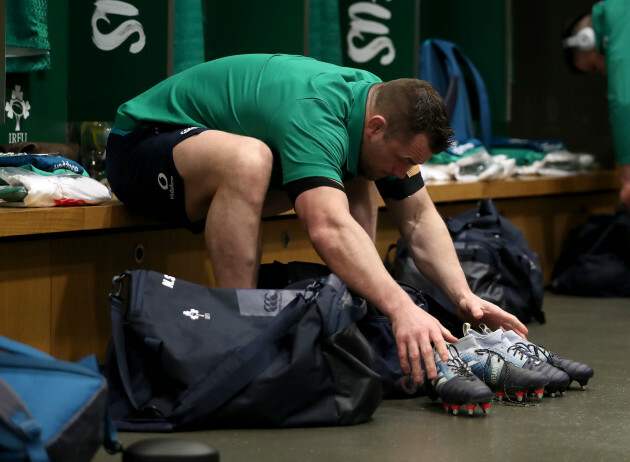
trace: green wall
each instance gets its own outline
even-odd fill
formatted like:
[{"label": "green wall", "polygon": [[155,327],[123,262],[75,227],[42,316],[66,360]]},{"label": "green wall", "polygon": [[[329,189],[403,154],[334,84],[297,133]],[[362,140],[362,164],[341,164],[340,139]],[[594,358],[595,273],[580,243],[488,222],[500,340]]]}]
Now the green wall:
[{"label": "green wall", "polygon": [[305,26],[307,0],[267,0],[263,1],[239,0],[226,1],[222,0],[204,0],[204,15],[206,19],[205,49],[206,59],[210,60],[231,55],[250,53],[271,53],[306,54],[306,35],[308,31]]},{"label": "green wall", "polygon": [[[19,84],[24,101],[30,105],[28,117],[20,119],[20,132],[16,131],[16,120],[8,118],[5,110],[5,123],[0,128],[0,144],[18,141],[38,141],[55,142],[76,141],[76,125],[83,120],[113,120],[116,108],[120,103],[154,84],[173,72],[173,63],[182,53],[173,52],[173,34],[177,43],[179,32],[168,21],[169,8],[203,8],[203,17],[206,22],[205,57],[209,59],[234,53],[271,51],[304,54],[308,53],[308,25],[304,22],[309,1],[268,0],[263,2],[204,0],[135,0],[128,2],[139,9],[139,14],[131,18],[143,24],[147,44],[140,54],[132,54],[127,50],[134,37],[127,39],[124,47],[108,52],[96,49],[91,38],[91,19],[95,2],[74,0],[49,0],[48,19],[52,69],[48,70],[7,75],[5,104],[11,100],[12,93]],[[506,8],[504,0],[421,0],[419,19],[413,21],[414,1],[410,0],[403,10],[399,4],[378,0],[375,5],[391,9],[392,17],[386,24],[399,46],[400,55],[405,57],[397,69],[371,69],[385,79],[417,75],[417,43],[431,37],[442,38],[456,42],[478,67],[487,85],[492,111],[494,134],[505,132],[507,82],[506,41]],[[357,1],[339,0],[342,44],[346,52],[349,23],[348,6]],[[190,63],[174,67],[179,70],[201,59],[199,51],[193,56],[181,56]],[[111,29],[121,24],[126,18],[112,18]],[[106,24],[101,22],[99,26],[104,33]],[[363,14],[362,19],[373,20],[369,15]],[[351,65],[345,56],[344,64]]]}]

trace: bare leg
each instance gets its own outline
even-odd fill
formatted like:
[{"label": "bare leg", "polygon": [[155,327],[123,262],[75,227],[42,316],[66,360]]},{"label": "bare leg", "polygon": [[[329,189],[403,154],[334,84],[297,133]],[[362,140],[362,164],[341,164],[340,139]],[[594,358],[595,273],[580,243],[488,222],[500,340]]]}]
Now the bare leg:
[{"label": "bare leg", "polygon": [[205,235],[206,246],[210,255],[217,287],[255,288],[261,253],[261,213],[269,183],[273,160],[271,151],[265,144],[255,139],[216,131],[207,131],[185,140],[173,149],[174,163],[184,182],[186,211],[191,222],[206,218]]},{"label": "bare leg", "polygon": [[348,182],[344,185],[348,196],[350,211],[353,217],[365,230],[374,243],[376,238],[376,234],[379,198],[380,196],[374,182],[361,177],[359,177]]}]

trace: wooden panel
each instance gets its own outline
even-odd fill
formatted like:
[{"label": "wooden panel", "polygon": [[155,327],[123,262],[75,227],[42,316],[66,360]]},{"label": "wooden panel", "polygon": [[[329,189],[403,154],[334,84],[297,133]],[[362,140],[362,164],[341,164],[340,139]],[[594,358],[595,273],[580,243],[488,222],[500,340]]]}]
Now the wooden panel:
[{"label": "wooden panel", "polygon": [[142,268],[161,272],[204,285],[212,285],[214,281],[202,236],[192,236],[188,230],[159,230],[62,237],[54,239],[52,247],[52,295],[51,310],[52,352],[57,357],[76,360],[94,352],[102,361],[111,335],[110,314],[108,295],[112,289],[112,278],[124,271]]},{"label": "wooden panel", "polygon": [[98,353],[101,360],[111,334],[108,295],[112,288],[111,281],[113,276],[128,268],[132,269],[136,266],[133,255],[137,240],[134,233],[122,235],[104,235],[61,237],[53,240],[51,325],[53,340],[52,351],[56,357],[72,360],[77,360],[89,354]]},{"label": "wooden panel", "polygon": [[71,231],[82,229],[84,221],[84,214],[83,207],[48,207],[46,208],[0,208],[0,237],[27,235]]},{"label": "wooden panel", "polygon": [[30,241],[10,241],[0,242],[0,254],[2,258],[2,264],[0,268],[0,334],[20,342],[28,344],[50,354],[51,348],[50,315],[51,292],[50,279],[51,240],[47,239]]},{"label": "wooden panel", "polygon": [[130,212],[128,208],[118,201],[113,201],[106,204],[95,206],[88,206],[84,207],[84,221],[82,230],[93,230],[119,228],[126,227],[153,226],[161,225],[155,221],[145,218],[135,213]]},{"label": "wooden panel", "polygon": [[294,214],[285,215],[280,219],[274,219],[263,221],[263,245],[261,263],[270,263],[276,260],[285,263],[292,261],[304,261],[321,263],[323,262],[313,249],[307,234],[297,218]]},{"label": "wooden panel", "polygon": [[[0,208],[0,237],[23,236],[61,232],[131,228],[139,228],[166,229],[170,227],[142,217],[130,211],[116,199],[101,205],[90,206],[35,208]],[[461,201],[468,201],[491,197],[495,199],[523,197],[531,197],[588,192],[592,193],[618,190],[619,185],[617,173],[612,171],[602,171],[597,173],[564,177],[547,178],[539,177],[511,179],[472,183],[445,182],[428,184],[427,188],[433,200],[437,204]],[[275,232],[277,225],[271,224],[269,232]],[[293,216],[294,212],[287,212],[282,217]],[[273,224],[275,218],[268,221]],[[276,236],[270,241],[276,241]]]},{"label": "wooden panel", "polygon": [[504,198],[527,197],[602,191],[611,191],[619,188],[618,174],[611,171],[602,171],[595,174],[574,175],[565,177],[523,177],[501,180],[483,181],[471,183],[451,182],[435,182],[427,184],[427,188],[432,199],[436,203],[452,201],[475,200],[486,198]]}]

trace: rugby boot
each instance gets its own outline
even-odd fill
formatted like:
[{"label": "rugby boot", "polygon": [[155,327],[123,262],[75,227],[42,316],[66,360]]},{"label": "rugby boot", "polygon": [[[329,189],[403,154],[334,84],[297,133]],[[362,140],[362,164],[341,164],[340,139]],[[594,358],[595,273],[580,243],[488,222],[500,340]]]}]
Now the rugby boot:
[{"label": "rugby boot", "polygon": [[434,348],[434,356],[437,369],[437,377],[432,380],[426,380],[427,386],[427,393],[430,398],[436,401],[439,396],[446,412],[451,411],[456,416],[463,405],[469,415],[473,415],[477,403],[481,407],[484,414],[488,413],[493,394],[489,387],[473,374],[467,363],[460,358],[457,348],[453,345],[446,343],[449,351],[449,359],[445,362],[441,360],[436,350]]},{"label": "rugby boot", "polygon": [[[487,385],[497,396],[500,401],[505,397],[515,397],[520,402],[528,391],[539,398],[543,398],[544,388],[550,381],[547,376],[539,372],[521,368],[504,359],[499,353],[486,348],[481,348],[473,335],[469,334],[462,338],[455,344],[462,359],[467,362],[473,373]],[[469,324],[463,328],[470,328]]]},{"label": "rugby boot", "polygon": [[499,354],[506,360],[521,368],[538,372],[546,375],[549,381],[545,388],[546,393],[553,397],[567,389],[571,379],[564,371],[552,366],[514,345],[507,338],[502,330],[498,330],[491,332],[487,327],[483,326],[484,334],[477,332],[470,328],[464,333],[473,335],[481,348],[486,348]]},{"label": "rugby boot", "polygon": [[580,385],[582,389],[586,386],[589,380],[594,374],[593,368],[586,364],[562,357],[546,348],[523,339],[512,331],[505,331],[506,338],[515,346],[522,349],[530,354],[547,363],[565,372],[570,377],[571,381],[575,381]]}]

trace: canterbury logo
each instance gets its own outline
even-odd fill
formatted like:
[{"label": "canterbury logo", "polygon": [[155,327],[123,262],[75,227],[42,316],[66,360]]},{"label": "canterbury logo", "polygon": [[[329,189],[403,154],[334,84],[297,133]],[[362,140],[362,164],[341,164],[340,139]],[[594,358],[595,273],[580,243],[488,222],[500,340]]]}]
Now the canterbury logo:
[{"label": "canterbury logo", "polygon": [[276,291],[270,291],[265,294],[264,299],[264,305],[263,307],[265,311],[272,313],[279,310],[282,302],[282,297],[280,293]]}]

